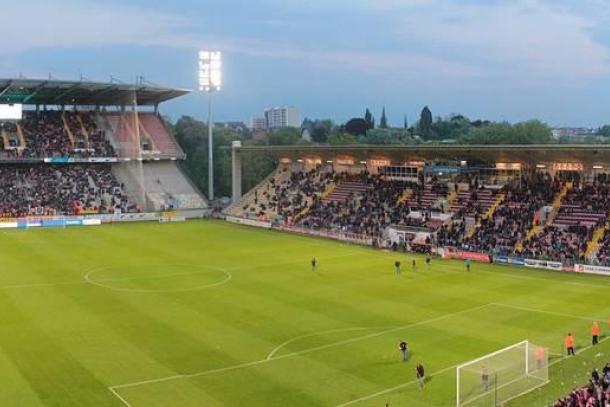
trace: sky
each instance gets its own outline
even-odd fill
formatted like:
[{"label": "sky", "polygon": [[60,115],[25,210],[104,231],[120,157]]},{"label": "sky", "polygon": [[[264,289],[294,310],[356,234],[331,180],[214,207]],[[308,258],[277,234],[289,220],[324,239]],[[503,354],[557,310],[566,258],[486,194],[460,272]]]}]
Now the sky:
[{"label": "sky", "polygon": [[[405,114],[410,123],[416,121],[423,106],[428,105],[436,117],[460,113],[474,119],[521,121],[537,117],[552,126],[599,126],[610,122],[610,9],[609,0],[198,0],[0,0],[4,16],[0,29],[0,76],[78,80],[81,76],[96,81],[109,81],[111,76],[130,83],[140,74],[153,83],[196,90],[198,49],[222,50],[224,59],[224,89],[214,96],[214,120],[248,120],[268,106],[294,105],[300,108],[302,118],[330,118],[338,122],[362,115],[367,106],[378,119],[384,105],[391,124],[402,125]],[[162,112],[175,119],[184,114],[202,119],[206,117],[206,96],[194,91],[191,95],[161,105]]]}]

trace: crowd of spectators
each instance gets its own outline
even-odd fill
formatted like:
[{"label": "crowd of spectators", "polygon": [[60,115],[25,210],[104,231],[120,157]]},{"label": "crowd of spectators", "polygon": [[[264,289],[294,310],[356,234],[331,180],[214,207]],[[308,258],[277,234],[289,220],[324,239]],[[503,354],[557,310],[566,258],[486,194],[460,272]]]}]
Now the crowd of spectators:
[{"label": "crowd of spectators", "polygon": [[252,214],[259,218],[269,219],[278,218],[284,223],[293,223],[294,219],[309,205],[314,197],[322,194],[328,184],[337,180],[340,175],[329,171],[325,168],[318,168],[307,171],[291,171],[285,167],[268,180],[263,186],[254,191],[254,198],[242,207],[243,212]]},{"label": "crowd of spectators", "polygon": [[94,116],[91,112],[83,111],[77,112],[66,112],[65,117],[68,127],[75,139],[73,153],[81,157],[93,156],[98,157],[114,157],[116,154],[111,144],[104,134],[97,126],[94,120]]},{"label": "crowd of spectators", "polygon": [[118,213],[135,212],[139,210],[135,204],[131,203],[124,192],[124,186],[118,182],[112,173],[109,165],[103,164],[95,165],[64,165],[0,166],[0,217],[7,218],[34,216],[76,215],[86,213]]},{"label": "crowd of spectators", "polygon": [[561,187],[561,183],[558,179],[554,179],[547,175],[538,174],[532,178],[523,178],[506,185],[503,190],[505,198],[489,218],[480,220],[480,225],[471,236],[463,240],[463,248],[467,250],[487,252],[497,255],[508,255],[512,253],[516,245],[534,225],[537,220],[536,212],[540,211],[544,206],[549,205]]},{"label": "crowd of spectators", "polygon": [[556,401],[552,407],[610,407],[610,363],[607,363],[600,373],[596,368],[592,373],[588,385],[574,390],[567,396]]},{"label": "crowd of spectators", "polygon": [[[431,245],[446,246],[503,256],[516,255],[522,257],[573,262],[582,260],[596,228],[605,223],[610,206],[610,181],[604,177],[597,178],[594,183],[582,184],[578,177],[562,178],[539,173],[517,179],[503,186],[487,190],[477,178],[467,178],[470,188],[467,193],[454,182],[457,196],[463,201],[442,205],[449,194],[447,184],[433,178],[425,183],[392,180],[382,175],[373,175],[365,171],[357,174],[335,172],[328,165],[306,171],[284,168],[254,193],[254,200],[245,204],[242,208],[244,212],[286,224],[317,230],[358,234],[380,239],[388,226],[393,225],[418,228],[417,233],[428,231]],[[597,258],[600,264],[610,264],[610,230],[602,238]],[[345,185],[340,194],[329,199],[322,196],[331,183]],[[558,210],[552,210],[553,202],[563,188],[569,189]],[[499,193],[504,197],[487,218],[481,215],[496,202]],[[526,239],[528,232],[544,224],[539,233]],[[571,189],[566,186],[566,182],[573,182]]]},{"label": "crowd of spectators", "polygon": [[408,211],[399,211],[397,204],[405,188],[405,183],[385,180],[377,176],[373,176],[366,172],[355,175],[340,174],[343,181],[347,180],[360,182],[367,186],[365,192],[349,197],[343,201],[324,201],[319,197],[315,197],[313,203],[304,218],[298,221],[300,226],[315,229],[324,229],[377,237],[381,236],[386,227],[394,223],[399,223],[407,219]]},{"label": "crowd of spectators", "polygon": [[573,186],[564,198],[555,219],[552,224],[548,225],[537,235],[532,237],[525,242],[523,250],[520,254],[525,257],[572,262],[585,260],[588,242],[592,240],[595,229],[599,227],[605,223],[610,209],[610,188],[606,177],[600,177],[594,183],[583,185],[579,180],[575,180]]},{"label": "crowd of spectators", "polygon": [[[81,112],[50,110],[30,111],[24,112],[20,125],[23,132],[25,144],[23,150],[19,155],[23,158],[74,157],[84,158],[89,157],[112,157],[116,155],[111,145],[105,137],[102,131],[98,129],[93,120],[91,113]],[[80,121],[78,115],[82,120],[82,127]],[[72,134],[73,140],[68,132]]]},{"label": "crowd of spectators", "polygon": [[596,255],[596,261],[598,265],[606,266],[610,266],[610,229],[606,229],[603,235],[598,244],[598,249]]}]

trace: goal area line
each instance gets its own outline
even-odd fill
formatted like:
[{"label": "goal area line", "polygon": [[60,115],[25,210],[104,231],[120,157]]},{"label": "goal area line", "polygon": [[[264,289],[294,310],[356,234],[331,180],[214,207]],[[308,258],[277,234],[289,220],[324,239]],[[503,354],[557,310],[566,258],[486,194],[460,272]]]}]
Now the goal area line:
[{"label": "goal area line", "polygon": [[[133,407],[125,397],[120,395],[120,389],[136,387],[169,381],[186,379],[250,367],[321,350],[381,335],[396,330],[396,331],[430,323],[454,316],[479,310],[492,306],[508,308],[517,308],[507,304],[491,302],[452,313],[446,314],[426,320],[420,321],[400,327],[382,331],[378,333],[369,334],[347,340],[339,341],[296,352],[292,352],[267,359],[267,358],[219,368],[187,374],[179,374],[153,379],[108,386],[108,390],[127,407]],[[372,399],[398,390],[412,385],[417,382],[415,380],[390,387],[368,395],[336,405],[339,407],[348,406]],[[437,375],[446,373],[460,366],[468,365],[471,361],[459,365],[455,364],[441,369],[431,373],[430,377]],[[563,316],[567,318],[582,319],[588,319],[590,318],[580,316],[557,313],[553,313],[559,316]],[[547,313],[543,310],[538,310],[530,308],[521,308],[522,311],[534,313]],[[548,363],[549,367],[561,362],[567,358],[563,357]],[[585,351],[592,346],[587,346],[577,350],[577,354]],[[545,382],[533,388],[540,388],[549,382]],[[610,336],[600,340],[600,344],[610,338]],[[513,397],[516,398],[529,392],[531,390]],[[514,347],[514,344],[507,347]]]}]

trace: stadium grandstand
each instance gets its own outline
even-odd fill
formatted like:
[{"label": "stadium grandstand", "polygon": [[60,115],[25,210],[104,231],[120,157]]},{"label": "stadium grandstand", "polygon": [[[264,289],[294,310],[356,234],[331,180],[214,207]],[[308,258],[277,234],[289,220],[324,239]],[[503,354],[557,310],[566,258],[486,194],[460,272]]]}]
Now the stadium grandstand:
[{"label": "stadium grandstand", "polygon": [[12,113],[0,120],[0,169],[2,188],[0,195],[0,210],[2,218],[15,218],[33,216],[71,216],[101,214],[118,214],[207,208],[206,200],[178,168],[177,161],[187,158],[158,111],[163,102],[188,94],[187,90],[166,88],[142,84],[136,85],[75,81],[16,79],[0,79],[0,103]]},{"label": "stadium grandstand", "polygon": [[[404,251],[418,251],[490,261],[521,264],[557,269],[583,269],[586,265],[599,267],[595,271],[607,273],[609,245],[610,183],[610,148],[603,146],[548,145],[544,146],[441,146],[427,145],[405,146],[243,146],[236,142],[233,147],[234,200],[226,212],[229,216],[276,226],[281,229],[326,236]],[[263,151],[274,155],[279,163],[277,169],[251,191],[241,196],[241,151]]]}]

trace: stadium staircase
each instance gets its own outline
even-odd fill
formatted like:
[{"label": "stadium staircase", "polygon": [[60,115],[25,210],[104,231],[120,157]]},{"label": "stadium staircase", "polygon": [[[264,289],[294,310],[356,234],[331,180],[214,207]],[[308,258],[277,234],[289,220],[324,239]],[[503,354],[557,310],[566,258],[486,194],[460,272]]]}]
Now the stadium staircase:
[{"label": "stadium staircase", "polygon": [[403,192],[401,196],[396,203],[401,204],[409,201],[413,195],[413,190],[410,188],[406,188]]},{"label": "stadium staircase", "polygon": [[335,182],[330,182],[332,183],[328,184],[321,196],[322,199],[324,199],[328,197],[336,188],[336,186],[337,186]]},{"label": "stadium staircase", "polygon": [[185,154],[159,115],[152,113],[139,114],[139,120],[141,128],[151,141],[154,146],[154,149],[159,151],[162,155],[166,156],[184,158]]},{"label": "stadium staircase", "polygon": [[610,216],[606,222],[595,230],[593,234],[592,239],[588,242],[586,251],[585,252],[585,258],[589,259],[596,255],[598,250],[600,241],[603,237],[606,230],[610,228],[610,224],[608,223],[610,220]]},{"label": "stadium staircase", "polygon": [[78,122],[80,126],[81,132],[83,134],[85,141],[86,147],[88,148],[90,147],[89,140],[89,135],[84,124],[80,115],[81,114],[76,113],[76,117]]},{"label": "stadium staircase", "polygon": [[552,209],[544,225],[533,225],[531,229],[527,233],[524,238],[518,241],[515,246],[515,250],[519,252],[523,251],[524,245],[523,247],[524,242],[541,233],[544,229],[544,227],[553,224],[559,212],[563,200],[574,184],[571,182],[567,182],[560,191],[555,197],[552,204]]},{"label": "stadium staircase", "polygon": [[322,200],[324,203],[335,202],[344,202],[348,200],[350,196],[363,193],[368,189],[367,185],[363,183],[355,181],[345,181],[336,186],[332,192],[326,197]]},{"label": "stadium staircase", "polygon": [[7,134],[5,130],[3,128],[1,134],[1,135],[3,142],[4,148],[6,149],[9,145],[10,147],[10,142]]},{"label": "stadium staircase", "polygon": [[138,121],[138,132],[134,134],[139,134],[141,140],[145,140],[150,145],[150,149],[146,153],[158,154],[160,153],[151,135],[148,131],[144,126],[141,119],[142,115],[138,114],[137,123]]},{"label": "stadium staircase", "polygon": [[545,225],[548,226],[553,224],[559,213],[559,210],[565,197],[572,188],[574,184],[571,182],[567,182],[562,188],[555,198],[552,204],[552,209],[546,221]]},{"label": "stadium staircase", "polygon": [[[126,146],[120,143],[117,138],[118,131],[120,118],[119,114],[97,114],[93,119],[98,129],[102,130],[104,133],[106,138],[112,146],[115,151],[122,157],[130,157],[125,148]],[[129,150],[135,150],[132,146]],[[131,141],[129,145],[133,144]]]},{"label": "stadium staircase", "polygon": [[74,147],[75,143],[75,138],[72,132],[65,116],[65,112],[62,112],[62,121],[65,133],[67,134],[70,141],[71,146]]},{"label": "stadium staircase", "polygon": [[447,196],[446,201],[447,199],[447,204],[450,208],[454,203],[455,201],[458,197],[458,193],[453,189]]},{"label": "stadium staircase", "polygon": [[499,193],[491,205],[485,209],[485,211],[481,217],[473,226],[474,227],[469,228],[465,234],[465,238],[471,238],[475,233],[481,226],[481,220],[485,220],[491,218],[497,209],[505,199],[505,193]]},{"label": "stadium staircase", "polygon": [[112,136],[114,143],[118,148],[116,149],[122,157],[138,157],[140,149],[138,145],[137,136],[132,125],[128,122],[131,120],[135,120],[135,116],[131,113],[122,113],[107,113],[103,116],[109,125],[103,127],[110,127]]},{"label": "stadium staircase", "polygon": [[18,122],[17,124],[17,132],[19,137],[20,145],[21,148],[25,148],[26,146],[26,140],[24,135],[23,130],[20,124]]},{"label": "stadium staircase", "polygon": [[[270,197],[266,192],[271,190],[271,184],[270,180],[273,178],[275,182],[275,185],[279,185],[288,180],[291,173],[289,166],[284,166],[280,165],[276,170],[272,172],[258,184],[244,195],[241,198],[238,202],[232,204],[225,209],[224,212],[229,215],[241,217],[248,217],[248,211],[256,206],[267,205]],[[255,198],[258,194],[258,204],[255,204]]]},{"label": "stadium staircase", "polygon": [[496,199],[493,203],[486,211],[483,215],[483,219],[487,219],[491,218],[499,206],[501,205],[505,198],[505,194],[502,192],[497,195]]}]

